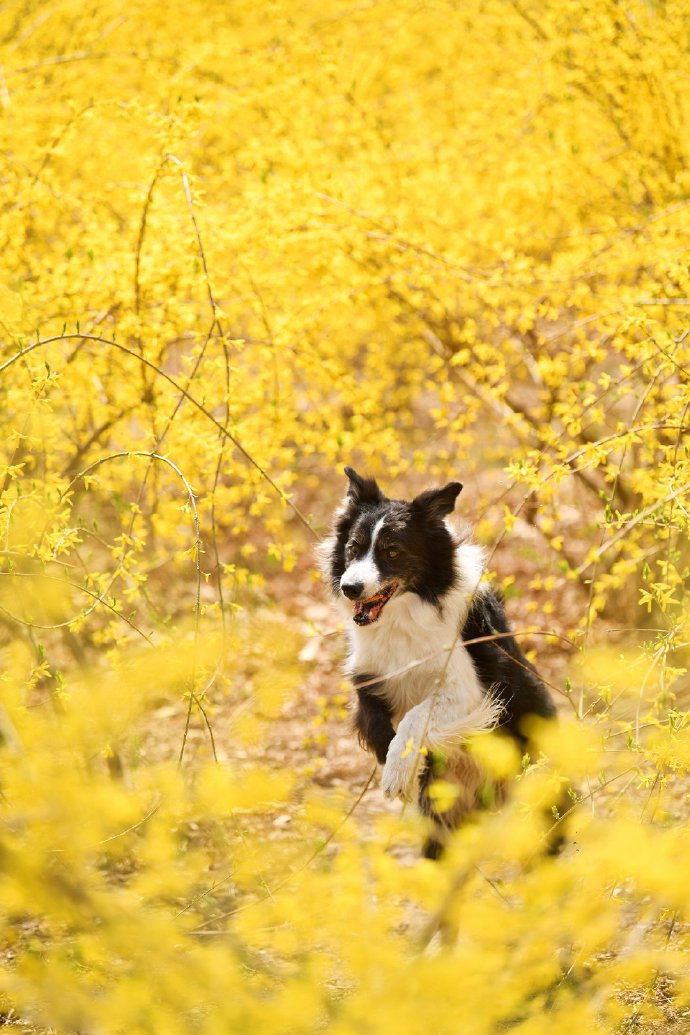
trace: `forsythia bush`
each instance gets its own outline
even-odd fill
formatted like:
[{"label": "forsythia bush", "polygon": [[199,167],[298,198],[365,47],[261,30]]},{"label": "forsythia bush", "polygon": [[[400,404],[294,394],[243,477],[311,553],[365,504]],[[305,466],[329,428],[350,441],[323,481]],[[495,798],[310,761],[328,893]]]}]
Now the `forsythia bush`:
[{"label": "forsythia bush", "polygon": [[[0,9],[2,450],[0,457],[0,1008],[3,1022],[30,1031],[109,1033],[461,1033],[686,1031],[690,1009],[689,847],[690,323],[690,22],[687,5],[673,0],[432,0],[428,3],[206,2],[27,0]],[[564,710],[539,759],[525,759],[509,805],[462,831],[440,865],[416,859],[421,823],[407,810],[361,812],[374,792],[365,782],[320,789],[314,771],[270,750],[288,702],[319,674],[304,645],[311,603],[324,593],[312,580],[311,547],[342,490],[341,463],[360,465],[402,496],[435,480],[461,477],[470,515]],[[561,858],[543,857],[539,806],[558,782],[571,787],[572,812],[550,818],[569,835]],[[339,649],[315,621],[319,664]],[[488,766],[506,765],[491,739],[476,746]],[[340,693],[330,673],[322,692]]]}]

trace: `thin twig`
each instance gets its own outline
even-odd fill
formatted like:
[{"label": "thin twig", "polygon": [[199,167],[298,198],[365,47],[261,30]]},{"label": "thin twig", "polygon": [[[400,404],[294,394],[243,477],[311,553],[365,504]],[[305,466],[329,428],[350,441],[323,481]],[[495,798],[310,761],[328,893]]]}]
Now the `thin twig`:
[{"label": "thin twig", "polygon": [[187,400],[213,424],[224,437],[228,439],[274,490],[284,504],[288,506],[317,541],[320,537],[307,518],[242,444],[237,437],[230,432],[214,417],[211,412],[172,377],[151,361],[121,343],[96,335],[72,333],[72,334],[58,335],[43,339],[26,346],[0,366],[0,375],[17,362],[36,349],[61,341],[83,339],[100,343],[112,347],[144,364],[182,393]]}]

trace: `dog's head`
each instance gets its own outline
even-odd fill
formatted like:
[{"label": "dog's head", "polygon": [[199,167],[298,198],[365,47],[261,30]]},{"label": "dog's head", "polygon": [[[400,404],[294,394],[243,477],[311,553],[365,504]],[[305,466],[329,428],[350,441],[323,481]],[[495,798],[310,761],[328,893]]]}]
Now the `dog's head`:
[{"label": "dog's head", "polygon": [[457,541],[444,519],[454,508],[456,499],[462,488],[460,482],[452,482],[442,488],[425,491],[410,501],[388,499],[383,493],[375,480],[362,477],[347,466],[345,472],[349,481],[347,493],[337,514],[333,536],[328,542],[326,560],[327,574],[335,594],[352,602],[354,623],[362,627],[377,621],[390,600],[405,593],[414,593],[435,605],[454,584],[457,577],[454,554]]}]

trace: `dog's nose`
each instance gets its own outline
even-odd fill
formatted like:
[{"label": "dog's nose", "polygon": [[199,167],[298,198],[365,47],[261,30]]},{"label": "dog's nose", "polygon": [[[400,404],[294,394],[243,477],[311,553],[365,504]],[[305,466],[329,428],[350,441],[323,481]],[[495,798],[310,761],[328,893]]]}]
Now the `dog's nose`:
[{"label": "dog's nose", "polygon": [[352,600],[355,600],[359,598],[363,590],[363,583],[358,582],[356,583],[341,583],[341,589],[345,596]]}]

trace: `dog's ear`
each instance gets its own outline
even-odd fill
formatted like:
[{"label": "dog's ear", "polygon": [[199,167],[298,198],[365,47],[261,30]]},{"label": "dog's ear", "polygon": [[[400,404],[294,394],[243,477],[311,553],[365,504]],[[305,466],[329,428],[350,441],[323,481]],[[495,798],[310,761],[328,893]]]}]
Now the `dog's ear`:
[{"label": "dog's ear", "polygon": [[458,482],[452,482],[440,489],[433,489],[420,493],[412,502],[413,511],[430,520],[442,519],[453,511],[457,497],[463,488],[462,484]]},{"label": "dog's ear", "polygon": [[363,478],[347,465],[344,470],[349,482],[347,493],[347,497],[356,504],[365,503],[377,503],[382,501],[384,497],[377,483],[374,479]]}]

